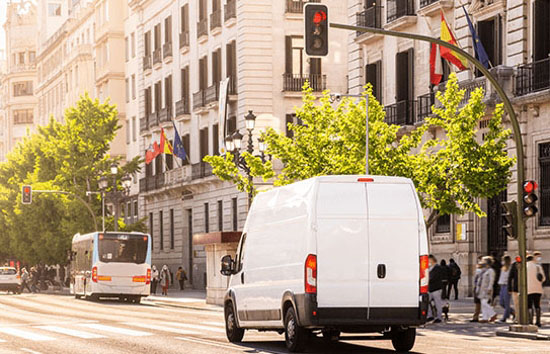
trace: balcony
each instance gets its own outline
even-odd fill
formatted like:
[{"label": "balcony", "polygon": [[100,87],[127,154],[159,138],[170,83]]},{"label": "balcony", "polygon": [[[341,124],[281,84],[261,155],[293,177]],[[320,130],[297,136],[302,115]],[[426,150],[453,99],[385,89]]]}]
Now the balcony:
[{"label": "balcony", "polygon": [[143,59],[143,70],[145,71],[150,70],[152,69],[152,65],[151,56],[144,56]]},{"label": "balcony", "polygon": [[205,90],[201,90],[193,94],[193,108],[194,110],[205,106]]},{"label": "balcony", "polygon": [[158,117],[159,123],[170,122],[172,118],[172,114],[171,103],[164,108],[159,111]]},{"label": "balcony", "polygon": [[408,100],[403,100],[391,105],[385,106],[386,115],[385,119],[386,123],[390,124],[401,125],[414,125],[417,121],[415,116],[416,110],[416,101]]},{"label": "balcony", "polygon": [[228,0],[227,3],[224,8],[224,22],[226,22],[233,18],[236,19],[236,0]]},{"label": "balcony", "polygon": [[416,16],[414,8],[414,0],[387,0],[387,23],[389,23],[403,17],[408,16]]},{"label": "balcony", "polygon": [[310,88],[311,86],[315,92],[320,92],[326,89],[326,75],[318,74],[283,74],[283,91],[301,92],[303,87],[306,82],[309,82]]},{"label": "balcony", "polygon": [[190,164],[185,166],[179,167],[165,172],[165,186],[171,186],[191,181],[191,168]]},{"label": "balcony", "polygon": [[435,101],[435,93],[431,92],[417,97],[417,105],[418,103],[417,110],[417,117],[416,121],[418,122],[422,122],[427,117],[431,115],[432,115],[432,106],[434,105]]},{"label": "balcony", "polygon": [[147,117],[143,117],[141,118],[140,119],[140,132],[144,132],[148,130],[148,121]]},{"label": "balcony", "polygon": [[203,161],[198,163],[191,165],[192,171],[192,180],[208,177],[213,175],[212,171],[212,167],[207,163]]},{"label": "balcony", "polygon": [[205,90],[204,99],[204,103],[207,104],[215,102],[217,102],[219,98],[219,84],[217,83],[210,86]]},{"label": "balcony", "polygon": [[167,42],[163,44],[163,59],[171,58],[172,56],[172,44],[171,42]]},{"label": "balcony", "polygon": [[219,9],[210,14],[210,30],[213,31],[214,29],[221,28],[222,11],[223,10]]},{"label": "balcony", "polygon": [[420,8],[423,8],[427,6],[440,1],[441,0],[420,0],[420,4],[419,2]]},{"label": "balcony", "polygon": [[[359,26],[366,27],[381,28],[382,25],[381,20],[382,6],[375,6],[371,7],[360,13],[357,13],[356,17],[357,25]],[[364,32],[358,32],[358,35],[362,34]]]},{"label": "balcony", "polygon": [[529,63],[517,66],[515,90],[516,95],[520,96],[548,89],[550,89],[550,58]]},{"label": "balcony", "polygon": [[197,38],[199,38],[203,36],[207,36],[208,34],[208,22],[206,18],[197,22]]},{"label": "balcony", "polygon": [[140,179],[139,184],[140,193],[153,191],[156,190],[163,188],[165,185],[165,175],[166,174],[162,173],[157,175],[152,176],[148,176],[144,178]]},{"label": "balcony", "polygon": [[188,31],[184,32],[181,32],[179,35],[179,48],[182,49],[188,47],[189,47],[190,42],[189,33]]},{"label": "balcony", "polygon": [[153,65],[161,64],[162,62],[162,55],[161,48],[158,48],[154,50],[153,55]]},{"label": "balcony", "polygon": [[321,1],[319,0],[312,0],[308,1],[300,0],[286,0],[286,13],[290,13],[301,14],[303,13],[303,9],[306,3],[311,2],[315,3],[319,3]]},{"label": "balcony", "polygon": [[181,100],[176,102],[175,107],[175,113],[176,117],[179,117],[186,114],[190,114],[189,108],[189,104],[188,100],[182,99]]},{"label": "balcony", "polygon": [[148,120],[149,124],[149,128],[154,127],[159,125],[158,112],[151,112],[150,114],[149,112]]},{"label": "balcony", "polygon": [[419,5],[419,9],[417,10],[417,14],[423,16],[439,16],[441,11],[450,9],[454,7],[454,0],[420,0]]}]

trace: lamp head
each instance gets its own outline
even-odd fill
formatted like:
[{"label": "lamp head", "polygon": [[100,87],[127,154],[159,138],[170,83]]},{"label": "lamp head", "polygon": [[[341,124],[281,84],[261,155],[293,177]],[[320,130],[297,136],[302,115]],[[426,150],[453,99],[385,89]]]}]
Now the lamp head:
[{"label": "lamp head", "polygon": [[252,130],[253,130],[255,126],[255,122],[256,116],[254,115],[252,110],[249,110],[247,116],[246,114],[245,119],[246,129],[251,131]]},{"label": "lamp head", "polygon": [[242,140],[243,136],[237,129],[237,131],[233,133],[232,138],[235,150],[240,150],[242,145]]}]

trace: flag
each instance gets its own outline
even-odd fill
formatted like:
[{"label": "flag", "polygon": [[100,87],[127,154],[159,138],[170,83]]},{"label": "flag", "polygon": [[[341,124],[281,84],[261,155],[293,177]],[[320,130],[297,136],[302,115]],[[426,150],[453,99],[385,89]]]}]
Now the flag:
[{"label": "flag", "polygon": [[174,123],[175,138],[174,139],[174,146],[173,151],[174,155],[185,161],[187,158],[186,152],[183,143],[175,125]]},{"label": "flag", "polygon": [[443,76],[443,71],[441,58],[440,51],[440,46],[435,43],[431,43],[430,62],[430,80],[431,84],[436,85],[440,83]]},{"label": "flag", "polygon": [[173,150],[172,145],[171,145],[169,140],[167,139],[163,128],[161,128],[160,147],[160,153],[168,154],[172,154],[173,152]]},{"label": "flag", "polygon": [[465,13],[469,28],[472,36],[472,40],[476,58],[486,67],[484,68],[489,68],[490,61],[486,52],[476,32],[474,27],[464,6],[462,6],[464,13]]},{"label": "flag", "polygon": [[145,160],[146,164],[150,164],[154,159],[155,157],[154,152],[151,145],[146,149],[145,158]]},{"label": "flag", "polygon": [[[467,61],[464,57],[452,50],[448,48],[441,46],[440,51],[442,57],[450,62],[455,65],[458,69],[463,70],[467,69]],[[458,45],[455,37],[449,27],[444,16],[443,11],[441,11],[441,30],[440,39],[451,44],[456,46]]]}]

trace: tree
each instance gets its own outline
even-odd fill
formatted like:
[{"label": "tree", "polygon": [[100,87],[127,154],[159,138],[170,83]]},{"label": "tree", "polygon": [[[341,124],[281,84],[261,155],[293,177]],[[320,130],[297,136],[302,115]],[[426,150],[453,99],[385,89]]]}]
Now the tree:
[{"label": "tree", "polygon": [[[479,198],[490,198],[507,187],[514,159],[507,156],[506,142],[511,132],[502,126],[502,105],[497,105],[489,121],[488,131],[482,139],[478,139],[477,128],[480,120],[485,117],[485,106],[482,101],[483,93],[481,88],[474,90],[466,106],[458,108],[466,92],[459,89],[456,76],[452,73],[444,92],[438,92],[436,96],[441,106],[431,107],[434,114],[407,134],[402,134],[401,127],[385,123],[385,111],[372,94],[372,88],[367,84],[366,91],[369,95],[369,173],[374,175],[404,176],[412,179],[417,189],[423,207],[431,211],[426,221],[429,228],[439,215],[475,213],[479,216],[486,216],[477,203]],[[267,152],[282,163],[283,169],[275,172],[270,164],[262,164],[258,157],[249,157],[257,168],[252,175],[269,179],[274,176],[274,185],[278,186],[321,175],[350,174],[365,174],[365,108],[366,100],[355,101],[345,98],[335,108],[331,101],[329,92],[324,92],[316,105],[317,98],[306,84],[303,94],[303,105],[295,111],[302,124],[289,124],[289,129],[294,132],[292,139],[273,129],[268,129],[264,136],[268,146]],[[213,171],[220,179],[236,183],[240,190],[251,188],[256,192],[254,186],[247,186],[247,182],[229,156],[204,159],[213,166]],[[434,135],[434,129],[442,131],[441,137]]]}]

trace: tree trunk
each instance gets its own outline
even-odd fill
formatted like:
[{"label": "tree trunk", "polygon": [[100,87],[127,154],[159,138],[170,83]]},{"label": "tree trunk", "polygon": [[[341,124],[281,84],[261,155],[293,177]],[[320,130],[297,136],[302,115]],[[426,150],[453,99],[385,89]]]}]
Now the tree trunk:
[{"label": "tree trunk", "polygon": [[431,213],[426,221],[426,230],[430,230],[429,229],[437,219],[439,215],[438,211],[434,209],[432,209]]}]

